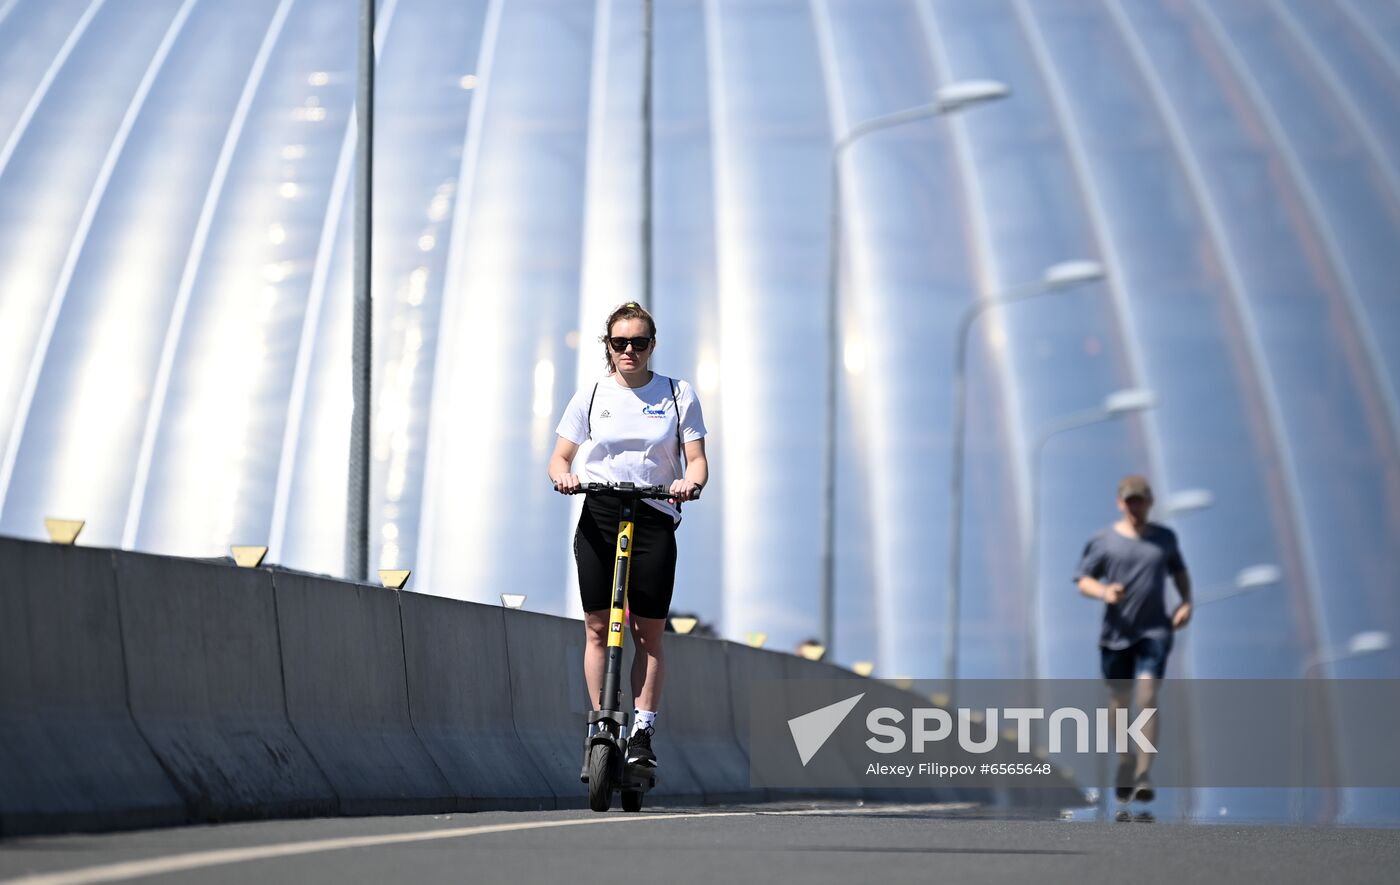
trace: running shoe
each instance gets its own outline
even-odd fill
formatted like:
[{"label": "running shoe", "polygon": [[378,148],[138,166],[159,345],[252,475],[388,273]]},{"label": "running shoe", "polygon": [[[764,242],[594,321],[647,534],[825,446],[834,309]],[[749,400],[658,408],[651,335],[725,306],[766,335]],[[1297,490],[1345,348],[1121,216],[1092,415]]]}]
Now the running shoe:
[{"label": "running shoe", "polygon": [[1131,757],[1119,762],[1114,781],[1116,799],[1123,804],[1131,801],[1135,791],[1135,785],[1133,776],[1134,770],[1134,762]]},{"label": "running shoe", "polygon": [[656,767],[656,757],[651,746],[651,740],[655,730],[653,726],[635,730],[629,738],[627,752],[627,764]]},{"label": "running shoe", "polygon": [[1133,790],[1133,800],[1140,802],[1151,802],[1155,797],[1155,790],[1149,779],[1148,775],[1144,772],[1137,777]]}]

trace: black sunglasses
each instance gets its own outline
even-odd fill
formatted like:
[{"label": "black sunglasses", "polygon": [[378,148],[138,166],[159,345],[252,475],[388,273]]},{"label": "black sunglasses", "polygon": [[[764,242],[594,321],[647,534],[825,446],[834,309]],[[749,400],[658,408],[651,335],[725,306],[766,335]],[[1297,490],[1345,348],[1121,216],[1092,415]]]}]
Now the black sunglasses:
[{"label": "black sunglasses", "polygon": [[649,349],[653,340],[653,336],[628,337],[611,337],[606,339],[614,352],[621,353],[625,351],[630,343],[635,352],[643,352]]}]

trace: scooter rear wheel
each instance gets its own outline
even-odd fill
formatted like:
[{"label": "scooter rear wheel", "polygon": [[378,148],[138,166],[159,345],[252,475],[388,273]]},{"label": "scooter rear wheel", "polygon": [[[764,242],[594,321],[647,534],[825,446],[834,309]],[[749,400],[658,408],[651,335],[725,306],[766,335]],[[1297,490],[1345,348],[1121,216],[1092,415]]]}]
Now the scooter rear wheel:
[{"label": "scooter rear wheel", "polygon": [[625,812],[633,813],[641,811],[643,801],[643,792],[639,790],[624,790],[622,793],[622,807]]},{"label": "scooter rear wheel", "polygon": [[591,747],[588,761],[589,783],[589,805],[594,812],[606,812],[610,809],[612,794],[612,768],[610,755],[615,750],[606,743],[597,743]]}]

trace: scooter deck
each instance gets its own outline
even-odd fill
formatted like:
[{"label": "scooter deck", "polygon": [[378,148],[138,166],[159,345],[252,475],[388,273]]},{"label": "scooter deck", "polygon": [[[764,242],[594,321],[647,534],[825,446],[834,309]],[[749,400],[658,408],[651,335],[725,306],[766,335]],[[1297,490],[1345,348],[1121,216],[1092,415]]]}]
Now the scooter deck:
[{"label": "scooter deck", "polygon": [[[634,791],[644,793],[648,792],[656,786],[656,780],[654,769],[648,769],[644,767],[628,766],[626,772],[624,780],[620,782],[614,781],[612,786],[613,792]],[[582,783],[588,783],[587,779],[583,778]]]},{"label": "scooter deck", "polygon": [[655,767],[636,765],[624,765],[624,782],[615,785],[615,791],[638,791],[646,793],[656,786],[656,771]]}]

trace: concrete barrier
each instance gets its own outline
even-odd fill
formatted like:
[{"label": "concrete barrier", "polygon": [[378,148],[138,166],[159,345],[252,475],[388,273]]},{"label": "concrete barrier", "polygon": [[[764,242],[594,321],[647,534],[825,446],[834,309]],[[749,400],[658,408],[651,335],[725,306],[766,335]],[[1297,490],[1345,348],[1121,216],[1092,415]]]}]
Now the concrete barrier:
[{"label": "concrete barrier", "polygon": [[[694,691],[694,673],[685,669],[686,643],[696,641],[670,632],[663,640],[666,669],[656,731],[652,745],[658,760],[656,785],[648,792],[645,802],[649,805],[670,805],[701,804],[707,801],[706,792],[693,765],[693,756],[681,732],[676,729],[678,717],[683,726],[691,709],[704,696]],[[624,645],[622,680],[623,709],[630,714],[637,707],[632,693],[630,674],[636,650],[629,633]],[[581,668],[581,659],[574,665]]]},{"label": "concrete barrier", "polygon": [[[586,785],[580,781],[587,711],[592,708],[582,670],[584,631],[580,621],[528,612],[509,612],[505,616],[514,718],[519,739],[549,783],[556,798],[556,807],[585,807],[587,803]],[[656,786],[648,795],[647,804],[700,803],[705,795],[673,737],[668,735],[665,718],[660,719],[655,749],[661,763]],[[629,672],[633,654],[630,638],[624,646],[622,694],[624,705],[631,705]],[[662,717],[673,707],[663,694]]]},{"label": "concrete barrier", "polygon": [[731,696],[731,706],[734,716],[734,734],[740,748],[750,759],[751,708],[752,684],[760,680],[785,678],[784,667],[785,655],[733,643],[726,643],[725,648],[727,679]]},{"label": "concrete barrier", "polygon": [[456,794],[459,810],[554,808],[554,792],[529,753],[522,753],[512,710],[505,618],[501,608],[411,593],[400,594],[411,715],[415,730]]},{"label": "concrete barrier", "polygon": [[[658,745],[658,751],[675,749],[687,765],[707,803],[752,801],[755,793],[749,782],[749,763],[736,738],[732,691],[730,686],[725,643],[720,640],[668,634],[665,641],[667,668],[658,738],[666,737],[666,743]],[[670,772],[669,757],[662,755],[662,777]]]},{"label": "concrete barrier", "polygon": [[118,602],[111,552],[104,550],[57,546],[0,538],[0,832],[7,836],[26,833],[132,828],[179,824],[185,819],[185,805],[128,713]]},{"label": "concrete barrier", "polygon": [[555,798],[554,807],[574,808],[587,806],[586,785],[578,780],[583,761],[583,740],[586,733],[586,711],[591,708],[582,672],[583,630],[581,622],[525,611],[506,612],[505,623],[513,721],[522,748],[546,780]]},{"label": "concrete barrier", "polygon": [[[818,680],[848,679],[861,684],[852,687],[852,692],[865,691],[869,684],[852,672],[830,664],[815,662],[793,655],[783,655],[781,659],[783,675],[786,679]],[[876,791],[869,788],[823,788],[813,789],[782,791],[788,794],[809,797],[836,797],[850,799],[873,798]],[[905,791],[899,801],[921,801],[914,798],[912,791]],[[794,709],[787,712],[788,717],[804,714],[811,711],[804,709]],[[853,768],[855,763],[847,756],[843,756],[843,765]],[[828,752],[841,748],[838,741]]]},{"label": "concrete barrier", "polygon": [[221,564],[118,552],[114,554],[131,715],[184,798],[190,821],[334,814],[338,801],[330,785],[291,727],[287,717],[272,576],[268,570],[230,568]]},{"label": "concrete barrier", "polygon": [[396,591],[277,571],[273,577],[277,605],[289,720],[338,795],[340,811],[345,814],[427,813],[451,810],[456,807],[453,791],[413,729],[410,716],[401,625]]},{"label": "concrete barrier", "polygon": [[[292,572],[238,569],[216,563],[0,539],[0,834],[173,825],[189,820],[318,814],[418,813],[466,809],[584,807],[587,789],[578,779],[589,699],[582,672],[583,627],[578,621],[381,589]],[[840,795],[897,799],[953,798],[948,791],[763,791],[750,786],[751,685],[762,679],[859,679],[841,668],[716,640],[672,635],[667,637],[668,673],[656,743],[662,770],[648,804],[743,801]],[[1021,804],[1054,805],[1075,794],[1067,781],[1065,792],[1017,790],[1009,797]],[[878,703],[907,707],[911,695],[886,683],[860,681]]]},{"label": "concrete barrier", "polygon": [[[788,656],[777,652],[767,651],[733,643],[725,643],[725,662],[733,715],[735,740],[746,759],[753,759],[750,749],[752,688],[753,683],[759,680],[784,678],[784,661]],[[752,779],[750,775],[750,787],[754,801],[789,796],[788,791],[771,791],[752,786]]]}]

